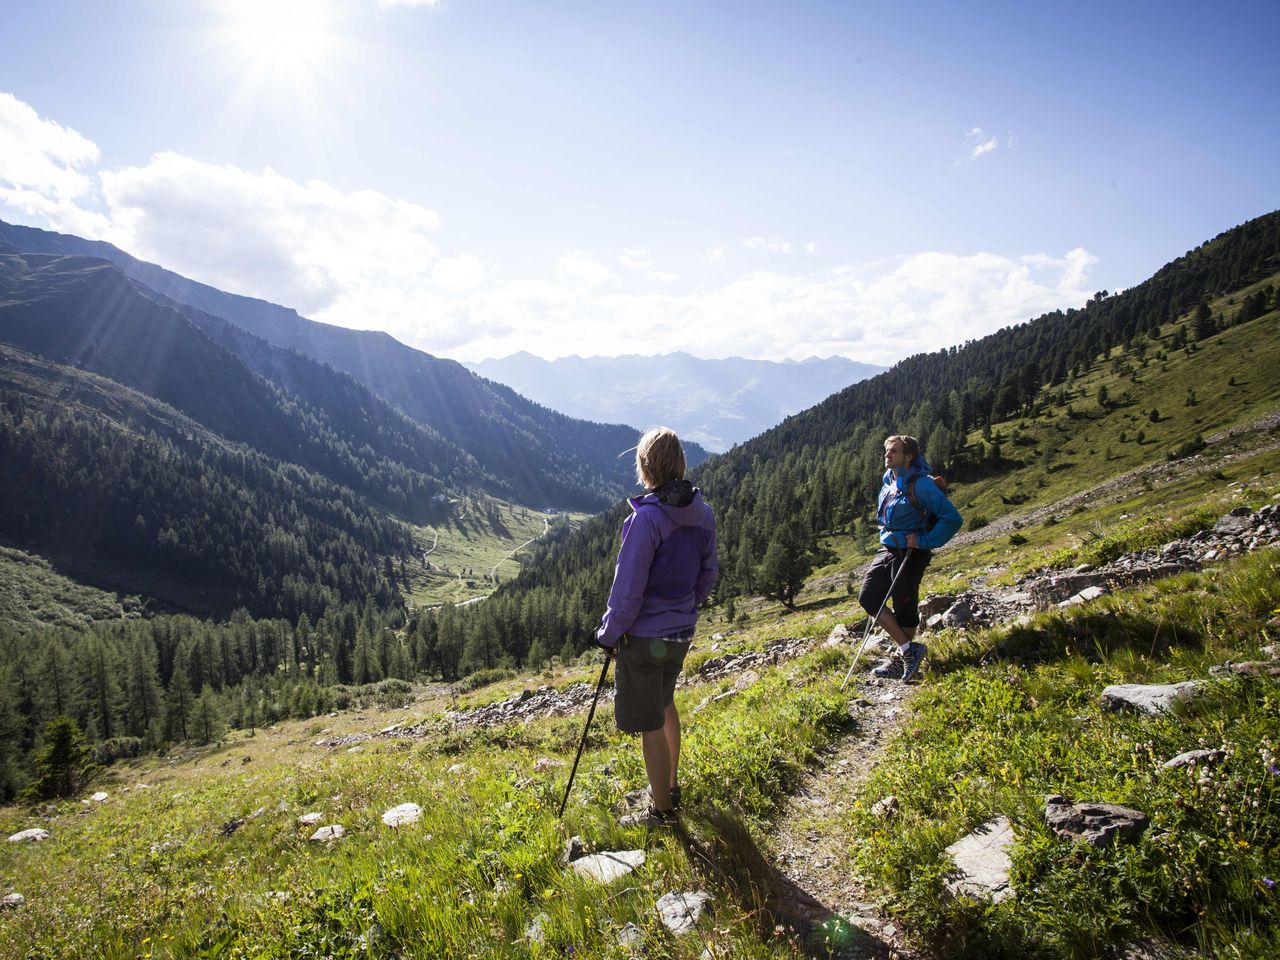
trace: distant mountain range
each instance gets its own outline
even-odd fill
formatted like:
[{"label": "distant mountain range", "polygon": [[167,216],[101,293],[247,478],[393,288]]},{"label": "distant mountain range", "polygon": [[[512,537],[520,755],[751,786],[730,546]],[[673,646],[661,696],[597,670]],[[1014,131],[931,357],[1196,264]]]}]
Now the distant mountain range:
[{"label": "distant mountain range", "polygon": [[849,385],[882,372],[886,368],[841,357],[782,362],[739,358],[705,360],[680,352],[657,356],[583,357],[573,356],[550,361],[522,352],[507,357],[466,364],[471,370],[567,415],[594,420],[621,421],[642,428],[663,424],[714,452],[721,452],[764,431]]},{"label": "distant mountain range", "polygon": [[[50,255],[48,262],[33,271],[28,264],[12,268],[28,279],[11,287],[4,310],[21,312],[49,295],[23,292],[36,276],[50,273],[40,282],[57,284],[57,290],[74,298],[96,326],[89,332],[95,350],[109,349],[101,334],[145,302],[149,317],[179,315],[238,356],[249,369],[265,378],[284,377],[278,384],[290,393],[308,389],[318,376],[313,362],[336,368],[452,446],[441,462],[442,473],[452,473],[459,456],[477,466],[472,482],[496,481],[499,493],[524,503],[596,510],[634,489],[633,468],[616,454],[635,444],[636,430],[630,426],[578,420],[532,402],[506,386],[478,377],[454,361],[441,359],[409,347],[382,332],[352,330],[308,320],[291,309],[257,299],[230,294],[137,259],[107,243],[0,222],[0,253]],[[133,293],[86,263],[57,264],[64,257],[93,258],[135,289]],[[154,339],[147,348],[152,363],[163,366],[163,340]],[[691,462],[702,462],[707,452],[694,444],[687,451]],[[80,356],[70,343],[63,343],[65,357]],[[0,339],[15,343],[4,334],[4,315],[0,312]],[[288,351],[299,354],[311,364],[287,357]],[[285,351],[267,351],[263,342]]]}]

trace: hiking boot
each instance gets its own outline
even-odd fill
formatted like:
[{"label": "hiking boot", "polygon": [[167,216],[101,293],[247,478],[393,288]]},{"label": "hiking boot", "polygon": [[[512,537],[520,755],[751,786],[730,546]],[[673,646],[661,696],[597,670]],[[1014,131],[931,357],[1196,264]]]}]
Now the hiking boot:
[{"label": "hiking boot", "polygon": [[671,788],[670,794],[673,812],[679,810],[681,806],[681,788],[677,785]]},{"label": "hiking boot", "polygon": [[623,827],[631,827],[642,826],[651,829],[674,825],[678,820],[678,813],[673,809],[664,811],[660,811],[651,805],[646,811],[624,815],[619,820],[619,825]]},{"label": "hiking boot", "polygon": [[926,646],[922,643],[912,641],[908,646],[905,654],[900,650],[894,652],[888,661],[876,668],[872,672],[874,676],[884,679],[899,679],[903,682],[909,682],[917,673],[926,653]]}]

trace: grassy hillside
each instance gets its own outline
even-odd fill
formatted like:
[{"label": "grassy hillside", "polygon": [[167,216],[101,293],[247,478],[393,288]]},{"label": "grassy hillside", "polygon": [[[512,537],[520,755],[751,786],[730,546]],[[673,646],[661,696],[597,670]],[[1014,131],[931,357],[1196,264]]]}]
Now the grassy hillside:
[{"label": "grassy hillside", "polygon": [[442,603],[457,603],[490,593],[500,583],[513,577],[521,568],[531,546],[555,525],[580,523],[586,515],[561,513],[549,514],[493,498],[459,500],[451,505],[451,516],[447,522],[414,528],[417,554],[404,565],[408,586],[406,597],[411,607],[430,606]]},{"label": "grassy hillside", "polygon": [[[49,841],[0,848],[0,879],[28,900],[0,926],[0,957],[629,956],[616,937],[628,922],[642,929],[650,954],[674,957],[826,957],[821,934],[775,927],[782,913],[761,913],[763,893],[707,867],[736,863],[735,819],[763,846],[801,772],[838,739],[863,735],[838,690],[851,651],[817,648],[770,671],[741,693],[709,702],[734,680],[685,687],[676,695],[687,720],[682,780],[693,811],[685,820],[695,845],[617,827],[609,808],[644,778],[636,745],[598,717],[563,827],[554,815],[583,719],[580,715],[475,730],[451,728],[438,715],[445,702],[427,690],[406,706],[237,733],[217,747],[117,765],[90,786],[111,794],[103,803],[61,802],[34,815],[16,807],[0,810],[0,831],[48,828]],[[848,870],[858,872],[916,946],[944,947],[948,956],[1091,957],[1136,939],[1179,939],[1214,956],[1269,956],[1280,942],[1280,904],[1266,881],[1280,874],[1280,778],[1273,771],[1280,740],[1280,701],[1274,679],[1212,680],[1212,694],[1182,719],[1139,718],[1100,711],[1095,698],[1105,683],[1209,677],[1210,664],[1259,657],[1260,645],[1277,640],[1280,552],[1271,549],[1215,571],[1165,581],[1076,610],[1042,615],[1026,627],[934,637],[930,674],[851,810],[827,824],[846,844]],[[996,811],[1015,823],[1015,899],[993,907],[943,895],[944,847]],[[1052,837],[1038,816],[1045,792],[1138,805],[1156,824],[1135,847],[1088,852]],[[565,870],[558,858],[567,835],[580,834],[593,849],[646,848],[647,864],[602,892]],[[757,616],[716,652],[756,649],[775,636],[823,636],[846,607]],[[657,924],[653,903],[664,892],[711,888],[715,909],[692,936],[674,938]],[[1159,762],[1187,748],[1221,745],[1228,757],[1206,781],[1160,770]],[[353,749],[318,746],[316,739],[425,721],[429,732],[416,739],[375,738]],[[314,845],[296,818],[312,810],[348,831],[339,842]],[[380,823],[381,812],[408,800],[425,807],[422,822],[395,830]],[[869,808],[888,792],[899,797],[901,819],[888,830]],[[594,680],[595,665],[523,680],[526,685]],[[979,664],[995,641],[1012,637],[1019,660]],[[462,706],[508,694],[508,686],[474,693]],[[711,655],[705,625],[695,666]],[[542,943],[527,938],[533,919],[540,918]],[[855,687],[853,699],[880,694]]]}]

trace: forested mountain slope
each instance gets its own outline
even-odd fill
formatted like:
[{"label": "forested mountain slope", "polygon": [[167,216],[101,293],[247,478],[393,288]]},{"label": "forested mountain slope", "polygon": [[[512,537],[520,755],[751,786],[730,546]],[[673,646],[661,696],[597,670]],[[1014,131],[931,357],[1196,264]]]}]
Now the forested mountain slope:
[{"label": "forested mountain slope", "polygon": [[[606,425],[573,419],[529,401],[507,387],[482,379],[453,361],[439,359],[399,343],[384,332],[351,330],[311,321],[282,306],[224,292],[131,257],[110,244],[0,222],[0,242],[20,251],[92,257],[109,261],[131,279],[170,300],[218,317],[275,345],[298,352],[349,373],[375,393],[470,454],[488,472],[513,486],[521,502],[597,510],[632,487],[631,469],[616,454],[635,443],[635,429],[621,425]],[[697,463],[707,454],[693,445],[687,453]]]},{"label": "forested mountain slope", "polygon": [[[721,598],[770,590],[822,558],[818,538],[832,532],[859,532],[868,526],[882,467],[882,440],[898,431],[920,436],[933,463],[957,483],[999,479],[1037,457],[1050,469],[1053,455],[1034,434],[1010,438],[1007,450],[990,428],[1010,418],[1058,417],[1067,433],[1112,410],[1105,395],[1100,408],[1075,420],[1069,404],[1082,402],[1075,381],[1103,368],[1113,349],[1131,345],[1135,354],[1165,355],[1144,386],[1135,379],[1117,403],[1140,404],[1134,391],[1152,390],[1174,358],[1194,364],[1198,344],[1229,324],[1248,325],[1277,308],[1277,292],[1270,280],[1280,271],[1280,213],[1271,213],[1229,230],[1165,266],[1148,280],[1118,295],[1101,293],[1081,309],[1054,312],[962,346],[910,357],[883,374],[852,386],[698,469],[694,477],[718,513]],[[463,628],[499,632],[516,652],[566,637],[584,645],[609,587],[622,506],[554,544],[479,610],[468,611]],[[1217,410],[1218,422],[1195,423],[1195,413],[1185,414],[1188,435],[1228,425],[1249,412],[1229,406]],[[1274,332],[1258,333],[1250,356],[1265,368],[1267,355],[1280,356]],[[1167,450],[1143,448],[1139,439],[1134,456],[1163,460]],[[1004,499],[1002,510],[1015,509],[1029,494]],[[547,640],[541,639],[538,624],[554,624]],[[1165,418],[1181,416],[1181,408],[1164,407]],[[544,612],[530,625],[530,608]],[[1254,402],[1265,406],[1274,402],[1269,395]],[[1014,452],[1017,441],[1034,445]]]}]

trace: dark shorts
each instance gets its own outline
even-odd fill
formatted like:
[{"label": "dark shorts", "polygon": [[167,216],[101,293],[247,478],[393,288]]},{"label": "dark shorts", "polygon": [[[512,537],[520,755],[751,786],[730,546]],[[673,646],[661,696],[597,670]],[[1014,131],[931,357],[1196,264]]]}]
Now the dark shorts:
[{"label": "dark shorts", "polygon": [[691,643],[687,640],[623,636],[618,645],[615,684],[615,717],[618,728],[623,732],[634,733],[658,730],[664,726],[666,706],[673,703],[675,686]]},{"label": "dark shorts", "polygon": [[907,551],[902,549],[882,547],[876,555],[864,578],[858,601],[869,616],[875,616],[888,597],[892,602],[893,615],[902,628],[917,628],[920,621],[918,609],[920,584],[931,557],[931,550],[913,549],[890,594],[890,585],[899,570]]}]

